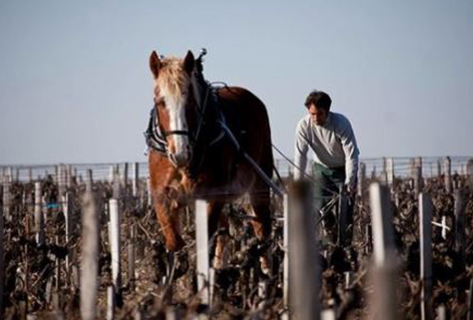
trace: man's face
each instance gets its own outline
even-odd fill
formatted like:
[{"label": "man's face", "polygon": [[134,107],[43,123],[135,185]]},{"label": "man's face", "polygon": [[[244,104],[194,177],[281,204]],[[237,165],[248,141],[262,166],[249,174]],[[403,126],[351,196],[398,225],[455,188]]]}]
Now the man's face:
[{"label": "man's face", "polygon": [[317,125],[322,126],[325,124],[327,119],[328,113],[325,109],[321,108],[317,108],[314,104],[311,104],[309,108],[310,117],[312,122]]}]

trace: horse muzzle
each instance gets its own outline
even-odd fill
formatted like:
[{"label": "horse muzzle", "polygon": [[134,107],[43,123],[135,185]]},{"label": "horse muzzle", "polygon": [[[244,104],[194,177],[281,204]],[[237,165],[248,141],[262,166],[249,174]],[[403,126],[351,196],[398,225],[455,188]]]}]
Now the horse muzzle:
[{"label": "horse muzzle", "polygon": [[[189,144],[189,136],[190,136],[188,131],[180,130],[175,130],[173,131],[164,131],[165,135],[169,140],[170,149],[168,153],[168,156],[172,164],[176,167],[182,167],[186,166],[189,162],[191,157],[191,150]],[[174,140],[170,140],[171,136]]]}]

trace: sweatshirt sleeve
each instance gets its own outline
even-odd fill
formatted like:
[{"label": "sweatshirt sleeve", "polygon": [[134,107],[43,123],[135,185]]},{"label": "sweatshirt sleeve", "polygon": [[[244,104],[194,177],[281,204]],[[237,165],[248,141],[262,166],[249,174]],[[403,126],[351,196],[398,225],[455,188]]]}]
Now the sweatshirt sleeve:
[{"label": "sweatshirt sleeve", "polygon": [[295,140],[295,158],[294,156],[296,166],[294,170],[294,180],[300,180],[304,175],[307,163],[307,154],[309,146],[308,137],[307,131],[308,129],[304,122],[304,118],[298,124],[296,129]]},{"label": "sweatshirt sleeve", "polygon": [[346,175],[345,184],[351,188],[355,187],[358,169],[359,153],[355,136],[353,130],[349,121],[346,118],[342,127],[341,125],[339,136],[345,156],[345,167]]}]

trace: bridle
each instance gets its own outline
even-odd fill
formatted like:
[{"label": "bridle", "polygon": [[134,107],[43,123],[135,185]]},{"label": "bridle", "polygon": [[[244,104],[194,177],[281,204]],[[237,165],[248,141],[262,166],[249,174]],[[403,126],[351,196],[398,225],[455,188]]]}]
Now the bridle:
[{"label": "bridle", "polygon": [[[195,62],[196,64],[190,78],[190,84],[194,97],[194,101],[196,105],[197,120],[197,124],[195,132],[191,132],[188,130],[164,130],[161,126],[159,119],[159,114],[157,110],[157,102],[155,98],[155,104],[151,111],[151,116],[149,125],[145,135],[148,147],[168,157],[172,164],[176,167],[178,166],[174,157],[169,150],[167,140],[168,136],[176,135],[187,136],[190,144],[193,150],[199,147],[204,148],[203,143],[207,147],[214,145],[224,137],[225,133],[221,128],[215,138],[208,141],[202,141],[202,133],[205,126],[209,124],[206,118],[208,108],[211,103],[216,104],[216,95],[214,87],[203,78],[202,73],[202,59],[206,52],[204,48]],[[224,121],[222,114],[218,109],[216,122],[220,122]],[[191,162],[194,155],[192,151],[189,163]]]}]

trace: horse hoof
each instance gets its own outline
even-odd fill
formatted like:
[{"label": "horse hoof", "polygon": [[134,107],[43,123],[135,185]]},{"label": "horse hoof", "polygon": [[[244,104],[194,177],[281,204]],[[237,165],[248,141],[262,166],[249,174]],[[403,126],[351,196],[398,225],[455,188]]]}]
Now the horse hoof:
[{"label": "horse hoof", "polygon": [[213,263],[213,267],[214,269],[219,270],[224,269],[226,266],[225,262],[223,258],[223,257],[215,255],[214,258]]},{"label": "horse hoof", "polygon": [[270,259],[266,256],[261,256],[259,259],[260,263],[260,267],[263,274],[267,276],[270,276],[271,274],[271,266]]}]

